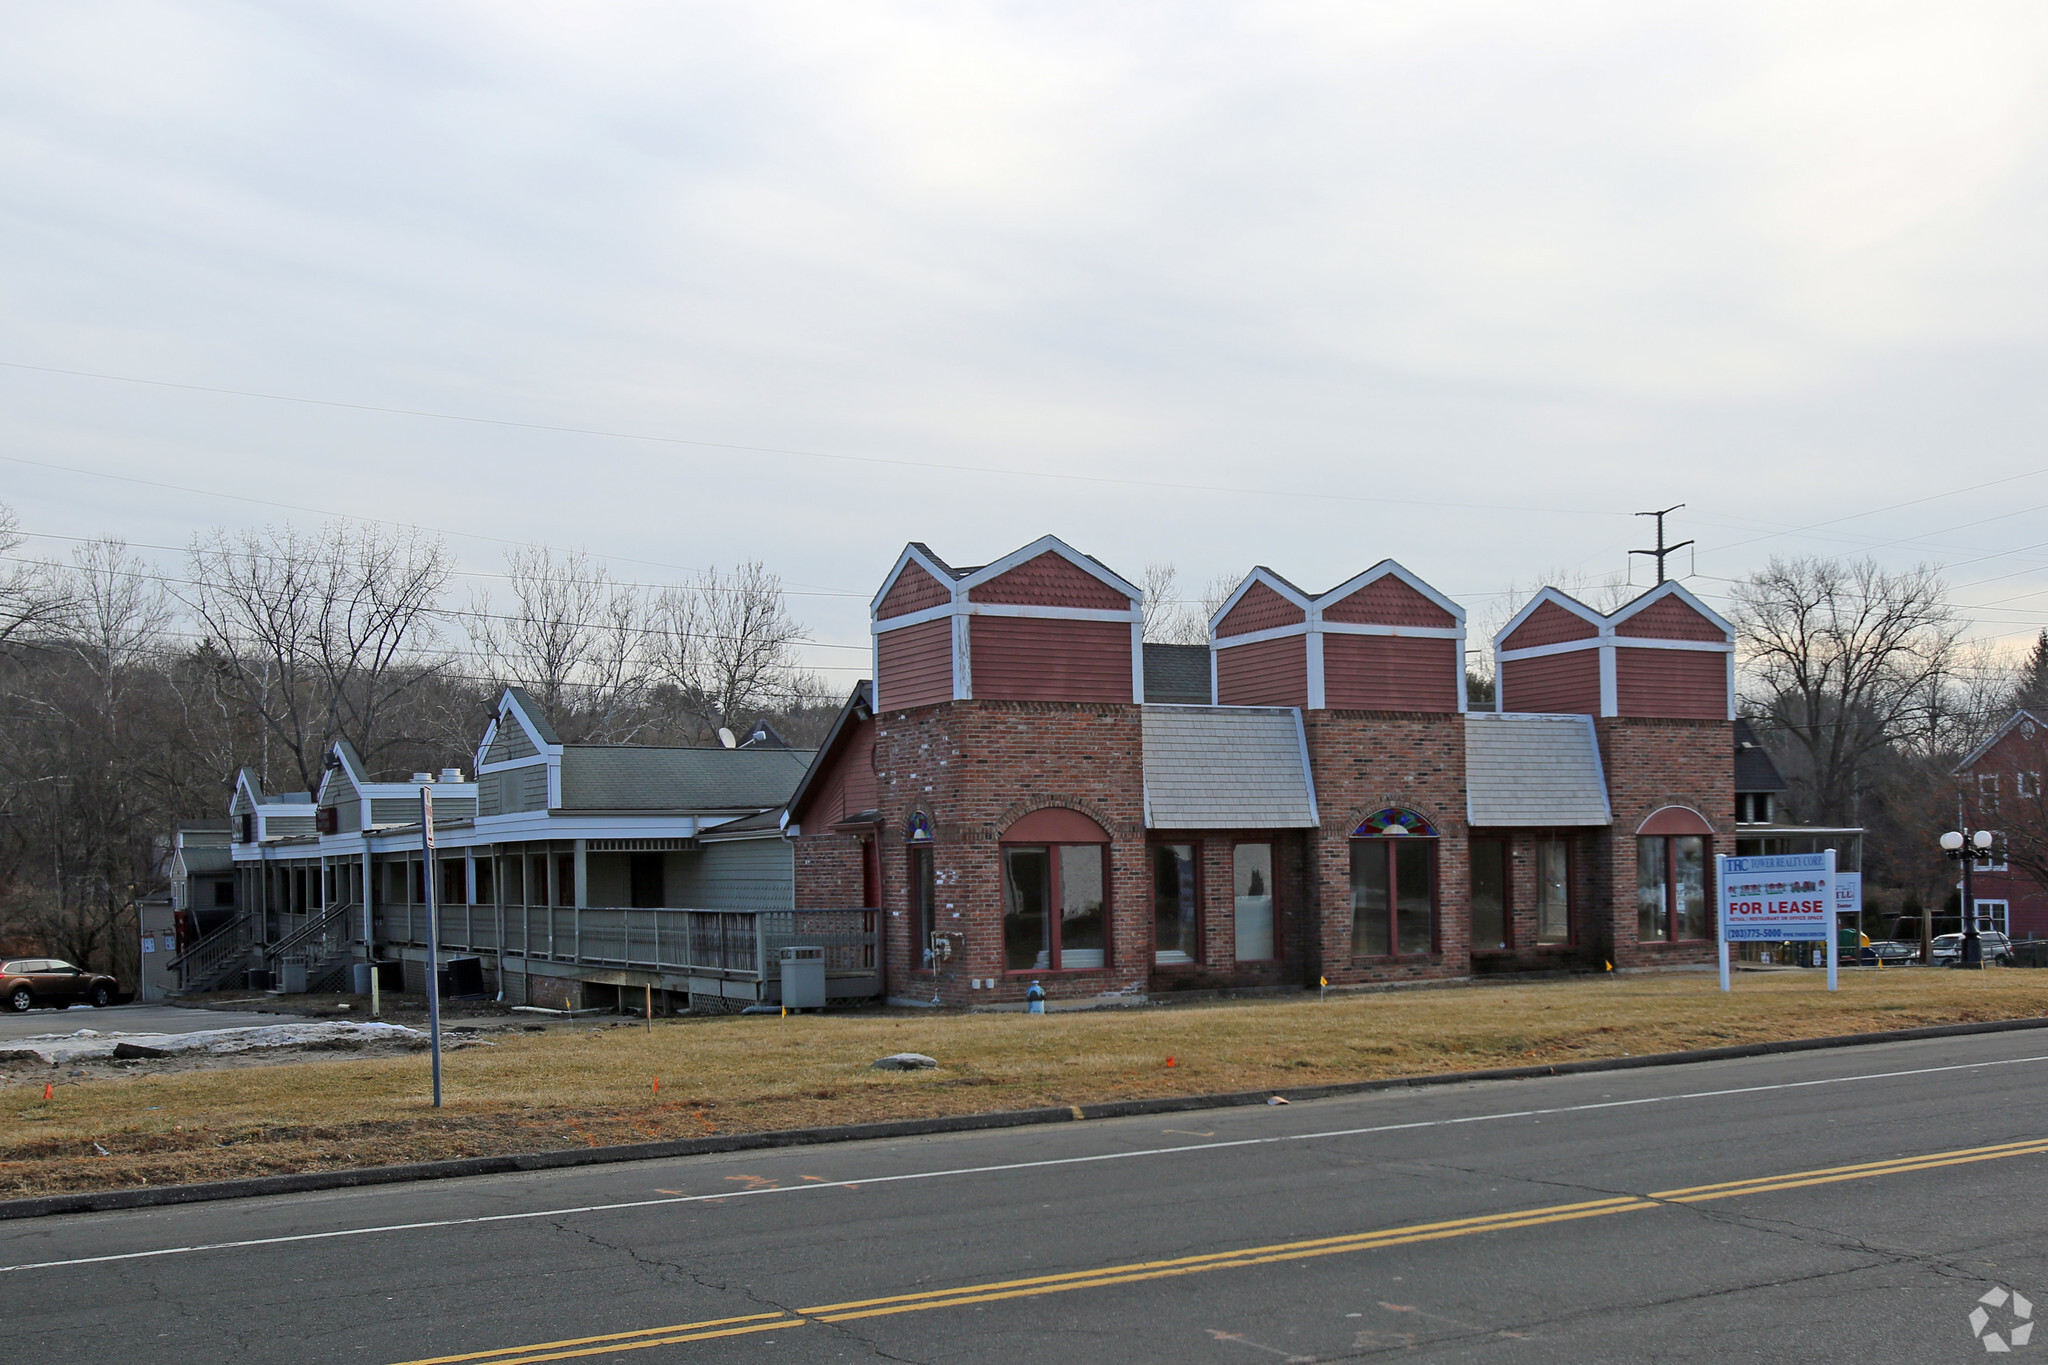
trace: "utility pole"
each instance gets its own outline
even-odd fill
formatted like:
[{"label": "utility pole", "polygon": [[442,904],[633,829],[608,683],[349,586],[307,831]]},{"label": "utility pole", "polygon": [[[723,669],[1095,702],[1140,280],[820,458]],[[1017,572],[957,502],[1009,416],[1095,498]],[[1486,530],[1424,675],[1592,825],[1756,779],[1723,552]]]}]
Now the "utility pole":
[{"label": "utility pole", "polygon": [[1654,549],[1631,549],[1628,554],[1649,556],[1655,559],[1658,585],[1669,579],[1665,569],[1666,557],[1677,550],[1696,544],[1692,539],[1674,544],[1666,545],[1664,519],[1669,514],[1683,508],[1686,504],[1677,504],[1662,510],[1638,512],[1634,515],[1655,518],[1657,543]]}]

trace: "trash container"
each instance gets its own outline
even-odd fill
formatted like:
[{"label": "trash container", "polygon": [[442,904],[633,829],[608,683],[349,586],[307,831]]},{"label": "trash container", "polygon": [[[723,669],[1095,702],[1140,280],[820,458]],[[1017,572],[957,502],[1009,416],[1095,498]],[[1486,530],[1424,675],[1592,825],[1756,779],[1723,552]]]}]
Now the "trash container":
[{"label": "trash container", "polygon": [[351,980],[351,992],[356,995],[365,996],[371,994],[372,979],[375,968],[370,962],[352,963],[350,970]]},{"label": "trash container", "polygon": [[449,959],[441,968],[441,995],[445,998],[483,998],[486,994],[480,956],[463,956]]},{"label": "trash container", "polygon": [[810,1008],[821,1009],[826,1005],[825,950],[821,947],[789,946],[780,950],[781,1005],[790,1009]]},{"label": "trash container", "polygon": [[305,963],[288,961],[279,964],[277,987],[283,994],[304,994],[307,989],[307,968]]}]

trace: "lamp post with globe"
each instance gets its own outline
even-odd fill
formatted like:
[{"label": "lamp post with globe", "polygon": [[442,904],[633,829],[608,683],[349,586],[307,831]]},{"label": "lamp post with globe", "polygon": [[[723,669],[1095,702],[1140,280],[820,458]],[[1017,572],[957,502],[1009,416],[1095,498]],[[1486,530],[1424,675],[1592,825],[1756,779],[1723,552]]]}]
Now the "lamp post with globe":
[{"label": "lamp post with globe", "polygon": [[[1945,857],[1961,864],[1961,911],[1958,930],[1967,931],[1974,918],[1972,871],[1979,863],[1991,861],[1995,835],[1991,830],[1980,829],[1967,836],[1962,831],[1950,831],[1942,834],[1939,841]],[[1931,926],[1932,910],[1930,906],[1923,918],[1921,960],[1924,965],[1931,962]]]}]

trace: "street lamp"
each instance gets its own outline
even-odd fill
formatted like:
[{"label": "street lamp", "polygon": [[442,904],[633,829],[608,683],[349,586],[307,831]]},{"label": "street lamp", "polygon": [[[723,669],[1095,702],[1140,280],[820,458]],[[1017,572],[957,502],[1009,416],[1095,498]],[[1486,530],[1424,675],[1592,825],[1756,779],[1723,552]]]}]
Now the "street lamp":
[{"label": "street lamp", "polygon": [[[1961,928],[1966,932],[1974,916],[1972,871],[1981,862],[1989,862],[1993,857],[1992,846],[1996,837],[1991,830],[1980,829],[1968,836],[1959,830],[1942,833],[1939,841],[1946,857],[1961,864]],[[1931,937],[1932,907],[1928,906],[1923,914],[1921,959],[1923,964],[1931,962]]]}]

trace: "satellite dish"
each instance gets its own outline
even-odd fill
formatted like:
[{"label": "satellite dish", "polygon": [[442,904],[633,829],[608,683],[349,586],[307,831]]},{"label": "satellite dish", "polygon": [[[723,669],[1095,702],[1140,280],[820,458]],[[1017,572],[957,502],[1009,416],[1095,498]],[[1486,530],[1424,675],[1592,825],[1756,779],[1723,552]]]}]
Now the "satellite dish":
[{"label": "satellite dish", "polygon": [[738,744],[735,734],[731,729],[722,726],[717,730],[718,737],[722,746],[729,749],[736,748]]}]

